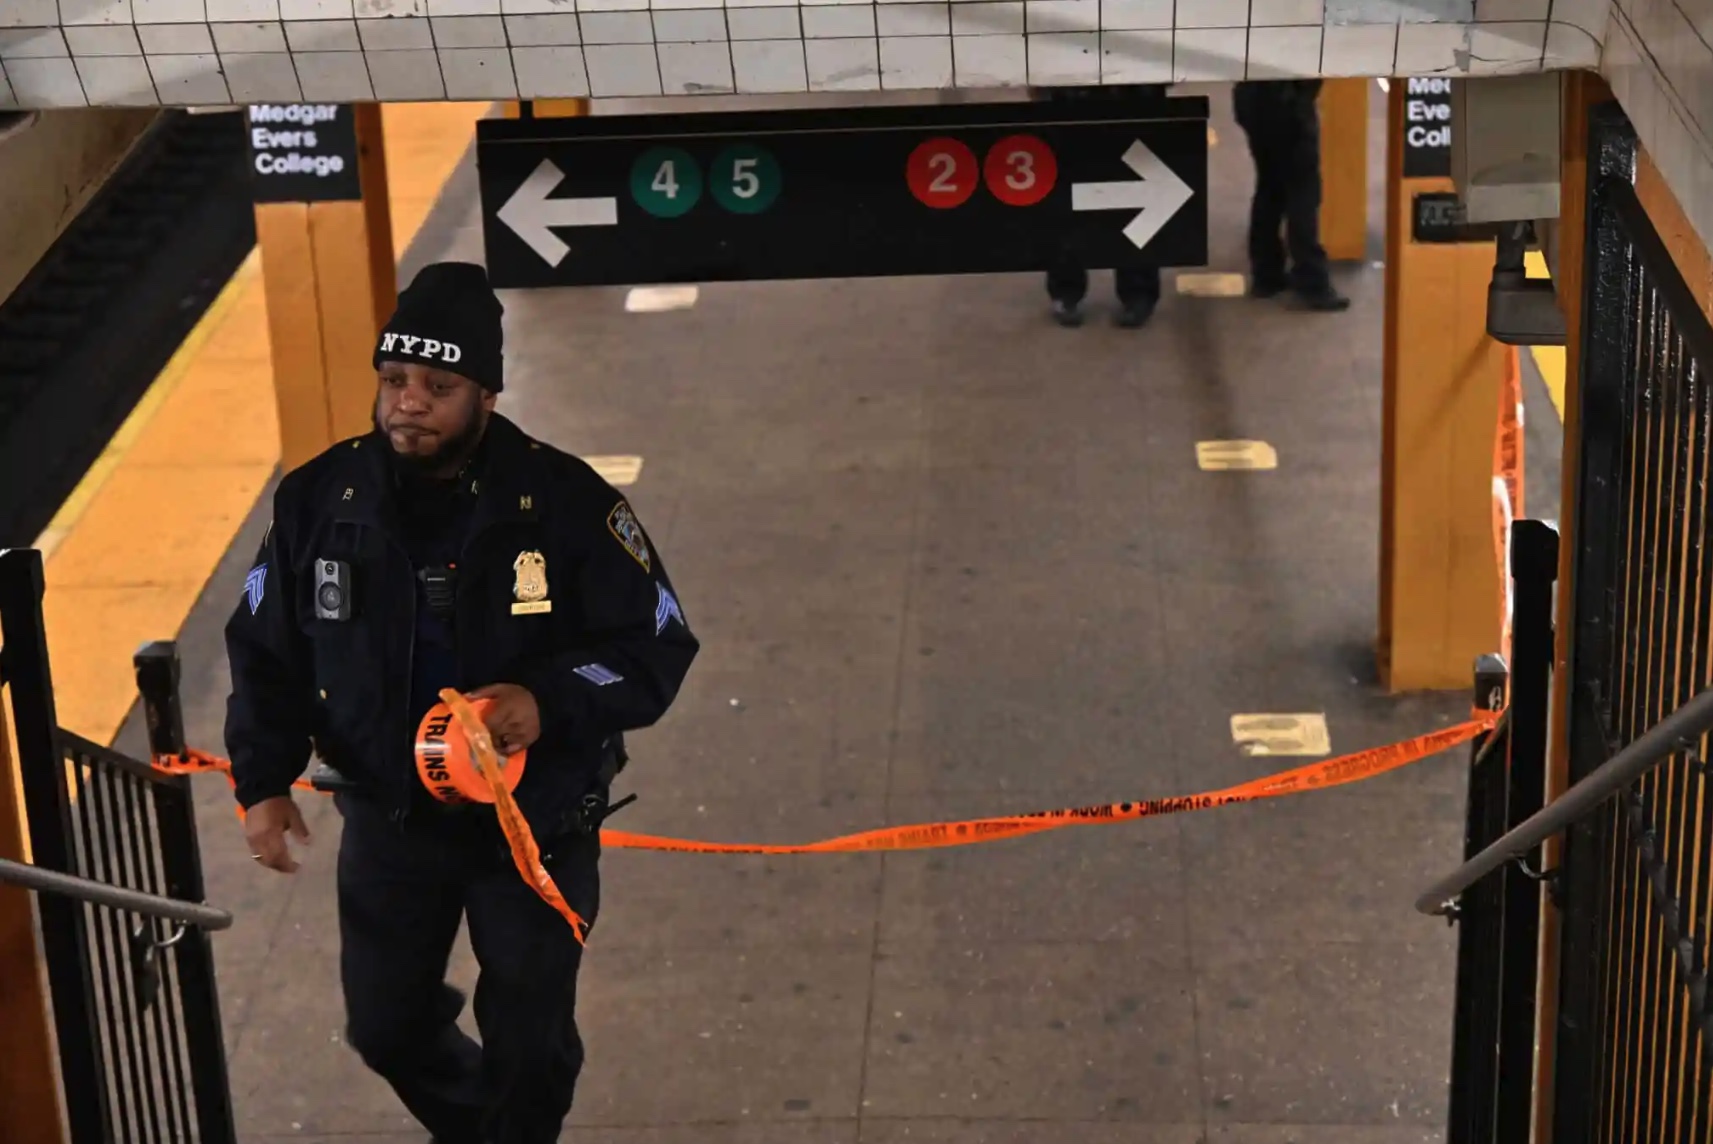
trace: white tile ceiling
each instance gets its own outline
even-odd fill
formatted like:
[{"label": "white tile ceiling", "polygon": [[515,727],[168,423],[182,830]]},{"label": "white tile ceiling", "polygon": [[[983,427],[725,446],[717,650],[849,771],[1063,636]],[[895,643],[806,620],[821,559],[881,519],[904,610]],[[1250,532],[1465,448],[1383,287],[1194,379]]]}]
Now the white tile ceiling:
[{"label": "white tile ceiling", "polygon": [[1140,83],[1319,75],[1488,74],[1596,65],[1607,22],[1606,0],[289,0],[287,0],[0,0],[0,55],[14,103],[25,107],[242,102],[605,97]]},{"label": "white tile ceiling", "polygon": [[1189,82],[1303,76],[1491,75],[1597,67],[1609,78],[1647,147],[1705,240],[1713,235],[1713,0],[100,0],[98,0],[0,0],[0,108],[100,106],[658,96]]}]

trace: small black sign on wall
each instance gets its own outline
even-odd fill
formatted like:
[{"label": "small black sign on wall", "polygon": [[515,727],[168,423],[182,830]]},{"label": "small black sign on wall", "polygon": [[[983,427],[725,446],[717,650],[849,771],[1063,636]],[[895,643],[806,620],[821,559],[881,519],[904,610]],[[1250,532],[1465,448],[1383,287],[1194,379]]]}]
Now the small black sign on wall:
[{"label": "small black sign on wall", "polygon": [[1495,243],[1503,225],[1498,223],[1472,223],[1467,220],[1465,206],[1455,192],[1422,192],[1414,195],[1412,202],[1412,240],[1418,244]]},{"label": "small black sign on wall", "polygon": [[358,164],[358,149],[353,109],[347,104],[250,104],[246,110],[253,191],[255,202],[319,202],[360,200],[362,196]]},{"label": "small black sign on wall", "polygon": [[1434,177],[1449,177],[1451,173],[1452,80],[1444,77],[1420,77],[1406,80],[1403,133],[1403,176],[1407,178]]}]

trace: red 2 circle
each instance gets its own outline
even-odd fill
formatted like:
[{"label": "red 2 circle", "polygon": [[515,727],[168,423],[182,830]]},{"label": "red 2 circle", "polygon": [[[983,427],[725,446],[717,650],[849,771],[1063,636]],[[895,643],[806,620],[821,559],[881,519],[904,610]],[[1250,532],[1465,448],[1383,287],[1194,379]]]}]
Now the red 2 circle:
[{"label": "red 2 circle", "polygon": [[913,150],[907,162],[907,182],[912,193],[920,202],[932,208],[945,209],[960,206],[972,196],[979,181],[978,164],[973,151],[960,141],[945,136],[925,140]]}]

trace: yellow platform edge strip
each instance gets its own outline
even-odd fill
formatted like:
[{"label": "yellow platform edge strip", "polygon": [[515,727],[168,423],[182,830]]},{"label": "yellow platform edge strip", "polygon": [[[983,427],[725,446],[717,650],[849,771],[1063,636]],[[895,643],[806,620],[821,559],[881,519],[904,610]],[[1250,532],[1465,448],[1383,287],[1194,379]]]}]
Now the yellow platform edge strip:
[{"label": "yellow platform edge strip", "polygon": [[44,560],[49,560],[59,543],[76,525],[101,487],[105,484],[186,372],[238,297],[248,287],[260,266],[258,250],[252,249],[140,399],[33,545],[40,551]]},{"label": "yellow platform edge strip", "polygon": [[[1528,348],[1537,370],[1542,378],[1560,422],[1564,420],[1564,396],[1565,388],[1566,356],[1564,347],[1544,346],[1534,346]],[[1530,278],[1549,278],[1550,274],[1542,254],[1538,251],[1528,251],[1525,256],[1525,269]]]},{"label": "yellow platform edge strip", "polygon": [[[112,742],[133,706],[136,692],[130,657],[149,640],[174,638],[278,467],[279,443],[260,252],[253,249],[129,415],[36,543],[46,562],[45,614],[59,725],[98,742]],[[492,112],[492,103],[385,104],[383,112],[395,252],[406,251],[472,139],[474,122]]]}]

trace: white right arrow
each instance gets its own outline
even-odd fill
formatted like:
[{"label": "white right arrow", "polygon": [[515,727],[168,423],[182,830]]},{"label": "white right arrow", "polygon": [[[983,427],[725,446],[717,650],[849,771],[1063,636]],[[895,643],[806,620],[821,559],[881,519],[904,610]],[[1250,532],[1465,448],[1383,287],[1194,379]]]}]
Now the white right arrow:
[{"label": "white right arrow", "polygon": [[497,218],[509,227],[552,267],[557,267],[571,248],[550,230],[557,226],[608,226],[617,224],[617,198],[611,197],[552,199],[547,198],[565,177],[551,160],[544,159],[518,189],[497,212]]},{"label": "white right arrow", "polygon": [[1133,140],[1122,156],[1122,161],[1139,176],[1139,180],[1072,183],[1072,211],[1133,209],[1139,212],[1121,232],[1139,250],[1193,197],[1193,189],[1179,177],[1139,140]]}]

